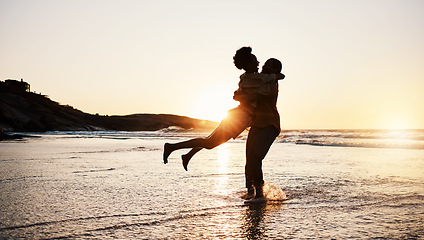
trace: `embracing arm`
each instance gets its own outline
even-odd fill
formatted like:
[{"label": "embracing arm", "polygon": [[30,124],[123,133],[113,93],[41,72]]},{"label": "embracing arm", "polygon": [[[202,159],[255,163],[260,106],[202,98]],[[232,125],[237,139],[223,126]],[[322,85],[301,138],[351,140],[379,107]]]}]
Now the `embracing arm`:
[{"label": "embracing arm", "polygon": [[285,75],[281,73],[277,73],[276,76],[276,80],[278,81],[279,80],[283,80],[285,77]]},{"label": "embracing arm", "polygon": [[285,77],[285,75],[281,73],[268,73],[270,74],[265,73],[261,73],[261,77],[263,77],[257,80],[261,80],[263,84],[274,83],[275,83],[279,80],[283,80]]},{"label": "embracing arm", "polygon": [[257,93],[252,93],[248,94],[241,92],[243,91],[238,90],[234,92],[233,98],[235,101],[244,102],[253,102],[257,100],[259,96],[259,94]]}]

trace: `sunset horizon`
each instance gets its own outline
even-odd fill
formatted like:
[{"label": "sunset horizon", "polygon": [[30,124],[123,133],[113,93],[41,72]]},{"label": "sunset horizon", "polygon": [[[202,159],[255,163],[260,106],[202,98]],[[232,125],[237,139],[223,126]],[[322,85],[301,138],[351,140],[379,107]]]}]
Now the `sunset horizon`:
[{"label": "sunset horizon", "polygon": [[215,121],[219,122],[230,109],[239,105],[233,98],[242,71],[235,68],[232,58],[239,47],[250,46],[260,62],[259,71],[266,60],[272,57],[281,60],[286,78],[279,82],[279,96],[277,105],[281,118],[281,129],[424,129],[424,71],[424,17],[421,13],[424,2],[411,0],[400,2],[375,1],[365,2],[309,1],[300,3],[288,1],[242,2],[198,2],[194,1],[150,3],[139,1],[114,2],[86,1],[61,2],[46,0],[36,2],[2,0],[0,4],[0,33],[4,36],[0,41],[0,80],[23,79],[31,84],[31,90],[48,95],[53,100],[91,114],[112,115],[125,115],[137,113],[165,113]]},{"label": "sunset horizon", "polygon": [[[198,105],[197,108],[200,112],[195,112],[192,114],[184,115],[172,113],[162,112],[137,112],[121,114],[111,114],[105,113],[99,114],[99,111],[91,112],[87,112],[74,106],[72,103],[62,103],[50,98],[49,94],[41,91],[31,90],[27,91],[29,92],[43,96],[44,96],[54,102],[57,102],[60,106],[70,107],[88,114],[94,115],[105,116],[125,116],[141,114],[150,114],[154,115],[159,114],[167,114],[185,117],[202,120],[212,121],[218,123],[226,117],[227,110],[222,111],[210,112],[210,108],[202,108],[202,106]],[[326,128],[322,128],[318,127],[314,128],[286,128],[282,127],[281,131],[300,130],[391,130],[395,131],[410,130],[424,130],[424,128],[413,128],[401,127],[398,125],[393,125],[392,127],[372,128],[334,128],[330,127]],[[8,79],[0,80],[0,82],[9,81],[23,82],[31,86],[31,84],[22,78],[20,80],[16,79],[12,79]],[[229,109],[237,106],[237,102],[235,101],[229,104],[228,105]],[[214,107],[219,110],[219,105],[210,105],[210,107]],[[202,97],[207,100],[208,95]],[[211,115],[213,117],[207,117]]]}]

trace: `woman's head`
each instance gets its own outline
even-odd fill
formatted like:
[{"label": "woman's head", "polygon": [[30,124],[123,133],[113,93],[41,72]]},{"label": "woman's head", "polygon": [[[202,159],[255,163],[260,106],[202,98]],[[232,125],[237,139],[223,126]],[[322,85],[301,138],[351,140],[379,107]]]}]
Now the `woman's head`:
[{"label": "woman's head", "polygon": [[250,47],[243,47],[238,50],[237,50],[235,55],[233,58],[235,66],[239,69],[243,69],[247,72],[257,72],[259,63],[257,60],[256,56],[252,54],[252,48]]}]

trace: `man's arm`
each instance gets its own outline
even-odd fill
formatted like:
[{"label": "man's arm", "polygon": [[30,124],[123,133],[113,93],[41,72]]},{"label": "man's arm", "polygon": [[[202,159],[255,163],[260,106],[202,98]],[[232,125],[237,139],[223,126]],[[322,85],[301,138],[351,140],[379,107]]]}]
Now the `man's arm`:
[{"label": "man's arm", "polygon": [[279,80],[283,80],[285,77],[285,75],[281,73],[277,73],[276,76],[276,80],[278,81]]}]

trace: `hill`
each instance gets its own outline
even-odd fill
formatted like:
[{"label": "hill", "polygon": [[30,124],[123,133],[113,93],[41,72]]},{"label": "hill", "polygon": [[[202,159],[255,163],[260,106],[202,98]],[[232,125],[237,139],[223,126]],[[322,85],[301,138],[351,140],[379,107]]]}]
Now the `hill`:
[{"label": "hill", "polygon": [[182,116],[167,114],[136,114],[121,116],[102,116],[85,113],[68,105],[62,105],[57,102],[53,101],[46,96],[29,91],[29,84],[23,81],[11,80],[0,81],[0,128],[8,132],[33,132],[56,131],[104,130],[133,131],[154,131],[174,126],[180,127],[186,129],[209,129],[217,126],[216,122],[191,118]]}]

